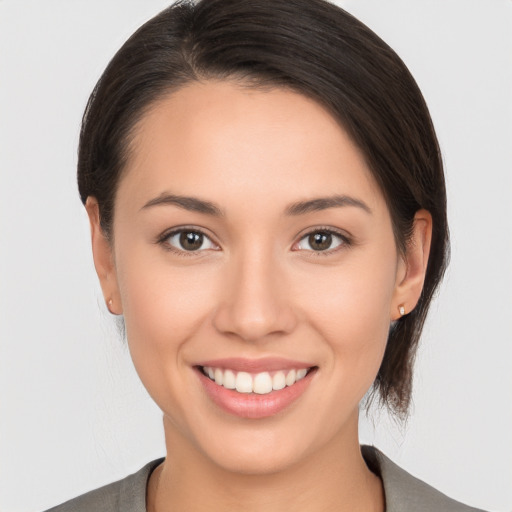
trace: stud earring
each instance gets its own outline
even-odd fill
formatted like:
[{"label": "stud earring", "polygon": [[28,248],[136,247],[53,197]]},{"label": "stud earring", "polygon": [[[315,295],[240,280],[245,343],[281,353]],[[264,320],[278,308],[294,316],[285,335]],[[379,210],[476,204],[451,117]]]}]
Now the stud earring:
[{"label": "stud earring", "polygon": [[110,298],[107,302],[107,307],[110,313],[112,313],[113,300]]},{"label": "stud earring", "polygon": [[405,309],[404,305],[400,305],[399,307],[398,305],[398,309],[400,316],[404,316],[405,314]]}]

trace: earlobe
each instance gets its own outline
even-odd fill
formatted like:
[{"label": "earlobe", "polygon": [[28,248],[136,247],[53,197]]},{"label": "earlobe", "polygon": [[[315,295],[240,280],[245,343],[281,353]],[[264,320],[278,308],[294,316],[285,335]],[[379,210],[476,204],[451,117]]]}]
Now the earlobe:
[{"label": "earlobe", "polygon": [[423,209],[416,212],[413,223],[413,230],[410,239],[407,244],[406,253],[402,258],[400,264],[401,269],[397,275],[397,283],[392,304],[391,316],[391,320],[396,320],[414,309],[421,295],[426,274],[430,249],[432,234],[432,215],[426,210]]},{"label": "earlobe", "polygon": [[96,198],[89,196],[86,201],[85,207],[89,218],[91,233],[91,239],[94,263],[95,267],[100,283],[107,308],[113,314],[122,314],[120,296],[118,287],[116,270],[112,251],[112,247],[101,226],[100,221],[99,205]]}]

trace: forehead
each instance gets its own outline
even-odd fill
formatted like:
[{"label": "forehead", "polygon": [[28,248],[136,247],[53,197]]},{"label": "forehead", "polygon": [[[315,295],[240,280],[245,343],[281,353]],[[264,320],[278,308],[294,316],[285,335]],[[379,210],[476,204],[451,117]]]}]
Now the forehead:
[{"label": "forehead", "polygon": [[364,194],[367,201],[382,202],[382,196],[367,166],[363,155],[336,119],[320,104],[309,98],[290,90],[279,88],[262,90],[230,82],[194,82],[156,102],[136,125],[126,168],[119,189],[119,196],[128,195],[135,199],[146,200],[170,189],[189,195],[221,195],[224,199],[245,197],[274,204],[279,200],[294,199],[327,194]]}]

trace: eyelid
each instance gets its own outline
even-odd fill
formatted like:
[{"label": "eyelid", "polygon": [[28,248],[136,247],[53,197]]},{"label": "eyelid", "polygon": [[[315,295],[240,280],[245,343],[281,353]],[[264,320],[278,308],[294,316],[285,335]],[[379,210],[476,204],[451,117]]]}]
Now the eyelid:
[{"label": "eyelid", "polygon": [[[197,256],[202,253],[209,250],[221,250],[219,245],[214,240],[205,230],[199,227],[191,225],[177,226],[164,231],[162,234],[158,236],[155,242],[163,246],[167,250],[175,253],[181,256]],[[292,247],[292,251],[301,251],[309,253],[316,256],[327,256],[353,244],[352,237],[345,232],[332,227],[324,226],[316,226],[308,230],[300,235]],[[182,250],[174,246],[170,245],[167,241],[170,237],[185,231],[196,232],[208,239],[215,247],[215,249],[203,249],[192,251]],[[294,247],[304,239],[312,234],[322,232],[327,233],[335,236],[342,240],[342,243],[332,249],[327,249],[322,251],[318,251],[305,249],[294,249]]]},{"label": "eyelid", "polygon": [[[316,256],[328,256],[353,244],[352,237],[345,232],[332,227],[324,226],[319,226],[312,228],[300,235],[297,241],[293,245],[291,250],[306,252]],[[317,251],[310,249],[293,249],[293,248],[304,239],[312,234],[319,233],[327,233],[335,236],[341,239],[342,243],[332,249],[328,249],[321,251]]]},{"label": "eyelid", "polygon": [[[197,256],[206,251],[213,250],[220,250],[219,246],[213,239],[213,237],[207,234],[205,230],[196,226],[190,225],[177,226],[164,231],[164,232],[157,237],[156,243],[162,245],[166,251],[172,252],[180,256]],[[188,231],[198,233],[210,241],[215,248],[202,249],[191,251],[180,249],[172,245],[167,242],[169,238],[177,234]]]}]

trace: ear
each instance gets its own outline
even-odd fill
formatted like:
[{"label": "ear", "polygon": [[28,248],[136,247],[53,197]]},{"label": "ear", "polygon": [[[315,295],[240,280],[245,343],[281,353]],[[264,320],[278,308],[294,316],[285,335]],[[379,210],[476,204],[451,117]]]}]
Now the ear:
[{"label": "ear", "polygon": [[100,225],[100,221],[99,206],[96,198],[89,196],[86,201],[85,207],[89,218],[91,233],[91,237],[93,256],[95,268],[99,279],[106,305],[110,312],[117,315],[122,314],[122,307],[121,303],[114,258],[111,244]]},{"label": "ear", "polygon": [[429,255],[432,235],[432,218],[430,212],[423,209],[417,211],[414,218],[412,235],[406,246],[406,254],[401,256],[398,267],[396,284],[392,303],[391,320],[396,320],[402,316],[399,308],[403,307],[406,314],[412,311],[416,306],[421,294],[425,278]]}]

